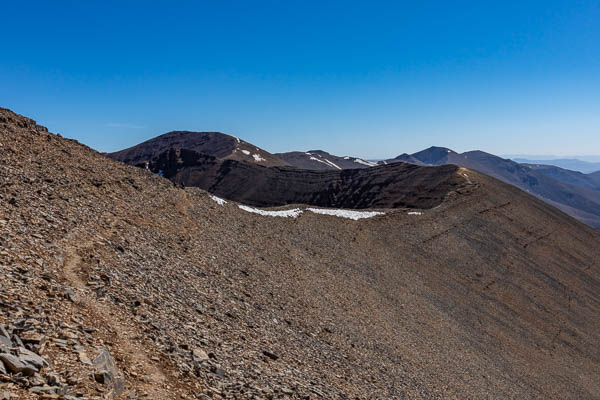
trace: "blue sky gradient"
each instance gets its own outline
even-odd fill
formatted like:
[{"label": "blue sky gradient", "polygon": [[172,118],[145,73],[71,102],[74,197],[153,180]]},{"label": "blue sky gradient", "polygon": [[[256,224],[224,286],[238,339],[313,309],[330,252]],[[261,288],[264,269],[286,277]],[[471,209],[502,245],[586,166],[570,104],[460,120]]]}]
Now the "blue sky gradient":
[{"label": "blue sky gradient", "polygon": [[117,150],[173,129],[214,130],[233,134],[273,152],[319,148],[341,155],[350,154],[368,158],[390,157],[436,145],[462,151],[479,149],[498,154],[525,154],[588,155],[600,153],[600,1],[547,1],[421,1],[417,2],[277,1],[164,2],[160,1],[28,1],[4,3],[0,33],[4,39],[0,59],[0,105],[35,119],[53,130],[103,151]]}]

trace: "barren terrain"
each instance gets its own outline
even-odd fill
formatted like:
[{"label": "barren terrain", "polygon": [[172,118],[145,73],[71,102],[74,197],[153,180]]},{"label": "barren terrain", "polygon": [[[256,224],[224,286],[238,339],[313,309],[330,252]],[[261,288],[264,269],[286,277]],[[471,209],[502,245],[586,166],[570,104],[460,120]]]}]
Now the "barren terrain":
[{"label": "barren terrain", "polygon": [[0,398],[101,398],[206,399],[233,398],[363,399],[600,398],[600,234],[554,208],[512,186],[463,167],[450,173],[470,188],[467,192],[448,190],[441,201],[421,207],[382,209],[379,216],[357,220],[305,211],[294,218],[248,213],[233,202],[220,203],[197,187],[182,189],[148,171],[115,162],[76,142],[49,133],[29,119],[0,108],[0,326],[0,353],[19,358],[27,350],[48,361],[39,368],[0,372]]}]

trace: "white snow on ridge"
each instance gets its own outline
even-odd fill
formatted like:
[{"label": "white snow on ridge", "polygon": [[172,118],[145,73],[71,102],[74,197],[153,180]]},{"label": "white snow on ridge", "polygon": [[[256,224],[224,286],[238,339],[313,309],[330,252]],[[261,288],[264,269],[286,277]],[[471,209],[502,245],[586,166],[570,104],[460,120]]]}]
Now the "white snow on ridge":
[{"label": "white snow on ridge", "polygon": [[355,159],[354,162],[357,163],[367,166],[372,167],[372,166],[376,166],[377,164],[372,162],[361,160],[363,159]]},{"label": "white snow on ridge", "polygon": [[255,162],[266,161],[266,159],[262,157],[258,154],[253,154],[253,159],[254,157]]},{"label": "white snow on ridge", "polygon": [[335,168],[340,170],[343,168],[341,168],[332,162],[327,159],[319,159],[315,157],[312,156],[308,159],[313,160],[324,164]]},{"label": "white snow on ridge", "polygon": [[227,201],[223,199],[213,195],[210,195],[211,199],[217,203],[218,205],[222,206],[227,203]]},{"label": "white snow on ridge", "polygon": [[382,215],[386,214],[382,212],[370,211],[357,211],[353,210],[333,209],[309,208],[307,210],[317,214],[321,214],[334,216],[346,218],[356,220],[373,217],[378,215]]},{"label": "white snow on ridge", "polygon": [[344,160],[348,160],[351,158],[348,156],[343,157]]},{"label": "white snow on ridge", "polygon": [[420,215],[424,214],[422,212],[412,211],[407,213],[409,215]]},{"label": "white snow on ridge", "polygon": [[298,208],[293,209],[289,210],[263,210],[243,205],[238,205],[239,208],[245,211],[265,216],[284,217],[290,217],[295,218],[299,216],[302,212],[302,210]]},{"label": "white snow on ridge", "polygon": [[250,151],[246,150],[241,150],[242,153],[246,155],[250,155]]},{"label": "white snow on ridge", "polygon": [[[374,217],[380,215],[384,215],[384,212],[372,211],[362,211],[338,209],[308,208],[304,209],[297,208],[286,210],[264,210],[244,205],[238,205],[238,207],[244,211],[264,216],[281,217],[288,217],[295,218],[301,215],[305,211],[309,211],[318,214],[328,215],[356,220]],[[221,199],[221,200],[226,203],[227,202]],[[213,200],[217,201],[214,197]]]},{"label": "white snow on ridge", "polygon": [[336,168],[340,170],[343,168],[341,168],[334,163],[327,159],[325,159],[325,163],[326,161],[327,163],[335,168]]}]

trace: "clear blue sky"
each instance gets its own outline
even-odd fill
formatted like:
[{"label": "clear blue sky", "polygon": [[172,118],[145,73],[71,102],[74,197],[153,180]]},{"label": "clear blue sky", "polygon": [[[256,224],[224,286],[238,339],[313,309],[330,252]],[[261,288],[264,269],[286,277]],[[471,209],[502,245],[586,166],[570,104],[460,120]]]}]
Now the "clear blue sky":
[{"label": "clear blue sky", "polygon": [[379,158],[420,150],[431,145],[447,146],[459,151],[480,149],[499,154],[600,154],[600,1],[307,1],[299,1],[212,1],[208,2],[148,1],[15,1],[2,3],[0,66],[0,105],[34,118],[51,129],[105,152],[123,148],[172,129],[215,130],[237,135],[272,152],[321,148],[337,154]]}]

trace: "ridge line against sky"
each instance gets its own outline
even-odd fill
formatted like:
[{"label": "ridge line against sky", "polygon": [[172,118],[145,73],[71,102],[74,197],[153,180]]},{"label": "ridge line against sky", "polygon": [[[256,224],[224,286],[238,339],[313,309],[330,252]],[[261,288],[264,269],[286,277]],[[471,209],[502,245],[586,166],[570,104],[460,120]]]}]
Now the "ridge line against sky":
[{"label": "ridge line against sky", "polygon": [[506,1],[406,2],[276,1],[215,3],[211,2],[127,2],[29,1],[3,4],[4,15],[28,15],[26,29],[19,18],[5,18],[0,30],[6,39],[0,66],[0,105],[33,118],[53,131],[76,139],[100,151],[116,151],[171,130],[218,131],[234,135],[274,153],[319,148],[335,154],[374,158],[389,158],[405,152],[412,153],[433,145],[447,147],[459,152],[478,149],[495,154],[555,154],[559,157],[600,154],[600,4],[596,1]]}]

